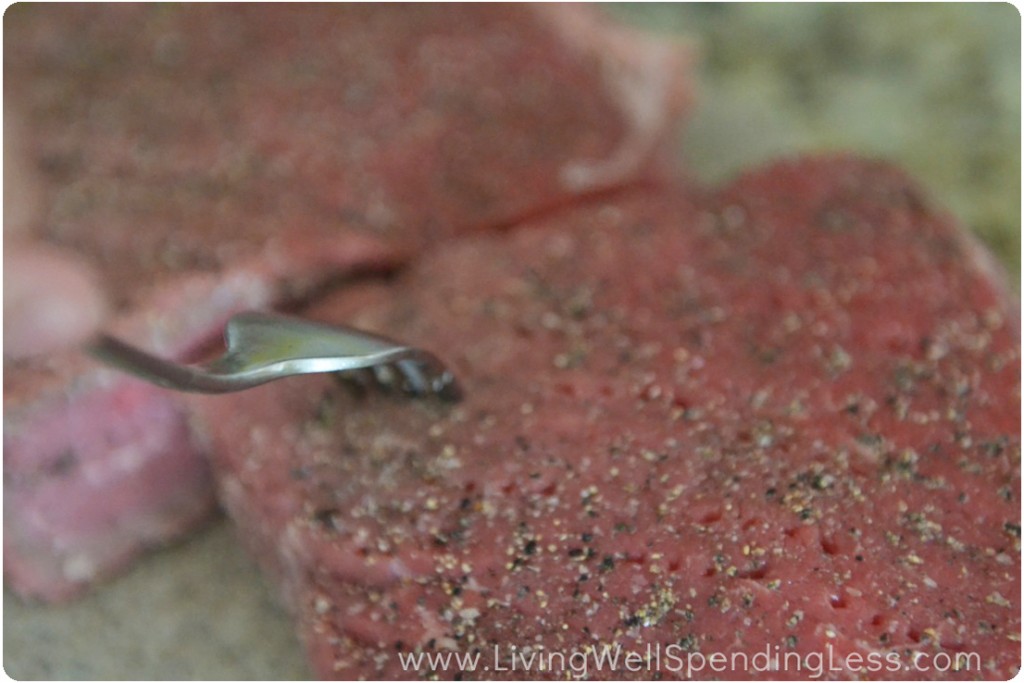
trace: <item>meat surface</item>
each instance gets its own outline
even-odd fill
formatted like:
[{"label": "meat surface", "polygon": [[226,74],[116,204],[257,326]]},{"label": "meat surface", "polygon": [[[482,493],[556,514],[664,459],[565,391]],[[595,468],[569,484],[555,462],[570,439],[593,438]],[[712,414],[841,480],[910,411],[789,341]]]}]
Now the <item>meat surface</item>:
[{"label": "meat surface", "polygon": [[[720,191],[631,189],[556,212],[506,233],[467,238],[423,258],[395,280],[345,289],[307,311],[313,317],[376,329],[439,353],[455,369],[467,396],[456,406],[356,392],[327,378],[295,378],[231,396],[198,397],[190,403],[198,431],[213,456],[220,495],[246,541],[291,605],[316,674],[330,678],[560,678],[582,670],[594,678],[727,677],[1009,678],[1020,665],[1020,332],[1009,299],[968,238],[900,173],[886,166],[840,157],[783,162],[750,173]],[[785,661],[774,673],[733,663],[712,670],[711,657],[766,652]],[[480,656],[475,665],[422,660],[417,667],[404,657],[452,652]],[[621,654],[617,665],[593,659],[602,652]],[[958,652],[978,656],[950,669]]]},{"label": "meat surface", "polygon": [[[684,53],[677,48],[632,36],[582,8],[301,6],[72,6],[13,7],[5,16],[5,94],[21,110],[28,160],[41,171],[43,217],[34,237],[75,254],[101,276],[100,287],[115,311],[111,331],[157,353],[183,358],[212,337],[234,311],[294,301],[339,278],[394,269],[418,251],[457,233],[499,227],[588,193],[658,175],[661,148],[687,98]],[[5,365],[5,575],[15,592],[52,601],[73,595],[93,579],[116,570],[142,548],[186,530],[212,506],[210,483],[175,396],[99,369],[75,352]]]}]

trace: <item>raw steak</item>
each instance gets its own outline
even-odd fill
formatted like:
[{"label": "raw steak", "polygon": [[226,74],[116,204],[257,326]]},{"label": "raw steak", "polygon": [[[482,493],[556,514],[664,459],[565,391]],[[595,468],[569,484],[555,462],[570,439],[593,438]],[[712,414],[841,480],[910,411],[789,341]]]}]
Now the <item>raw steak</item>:
[{"label": "raw steak", "polygon": [[[900,173],[880,164],[829,157],[777,164],[749,174],[720,192],[630,190],[557,212],[505,234],[466,238],[420,260],[397,280],[341,291],[308,311],[315,318],[363,325],[433,349],[455,367],[467,397],[455,406],[354,392],[328,379],[298,378],[231,396],[195,398],[193,414],[212,454],[222,500],[293,609],[314,670],[324,678],[562,677],[579,671],[584,652],[590,677],[806,677],[854,678],[1011,678],[1020,666],[1020,480],[1019,319],[981,252]],[[403,655],[479,652],[478,668],[422,664],[405,669]],[[752,656],[767,649],[783,669],[711,668],[713,654]],[[978,653],[961,671],[908,670],[918,652],[941,668],[956,653]],[[617,666],[592,659],[606,648],[623,648]]]},{"label": "raw steak", "polygon": [[[103,274],[103,287],[118,312],[112,330],[162,354],[182,356],[211,337],[233,311],[303,298],[326,282],[361,272],[393,269],[437,240],[465,231],[499,227],[579,196],[657,175],[659,149],[687,97],[682,51],[611,27],[583,8],[299,6],[204,6],[74,5],[12,8],[5,17],[5,92],[29,123],[27,149],[44,174],[46,215],[37,236],[77,253]],[[178,398],[96,368],[75,353],[5,366],[5,574],[16,592],[45,599],[63,598],[121,565],[141,548],[191,527],[211,506],[209,478],[185,427]]]}]

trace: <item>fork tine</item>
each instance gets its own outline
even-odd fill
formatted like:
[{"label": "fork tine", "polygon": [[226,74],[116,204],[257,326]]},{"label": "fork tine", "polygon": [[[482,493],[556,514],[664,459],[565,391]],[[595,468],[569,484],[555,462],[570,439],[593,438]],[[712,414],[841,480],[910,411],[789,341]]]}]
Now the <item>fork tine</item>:
[{"label": "fork tine", "polygon": [[431,389],[431,385],[427,378],[421,363],[414,359],[404,359],[396,362],[396,367],[401,375],[405,380],[403,388],[406,392],[417,396],[421,396],[430,393]]},{"label": "fork tine", "polygon": [[440,374],[435,377],[431,384],[431,388],[434,394],[443,401],[450,402],[455,402],[460,401],[463,396],[463,392],[460,385],[452,373],[445,368]]},{"label": "fork tine", "polygon": [[393,365],[389,364],[381,364],[371,368],[377,384],[382,387],[390,390],[395,388],[398,375]]},{"label": "fork tine", "polygon": [[363,399],[377,384],[373,371],[369,369],[356,369],[348,371],[331,373],[337,384],[347,390],[357,399]]}]

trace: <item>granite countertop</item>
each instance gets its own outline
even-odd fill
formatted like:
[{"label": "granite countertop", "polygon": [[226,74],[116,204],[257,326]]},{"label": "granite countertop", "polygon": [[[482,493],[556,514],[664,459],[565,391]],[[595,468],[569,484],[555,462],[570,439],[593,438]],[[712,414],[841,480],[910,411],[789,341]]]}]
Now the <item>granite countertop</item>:
[{"label": "granite countertop", "polygon": [[[892,160],[906,167],[963,222],[973,227],[1001,258],[1019,292],[1020,254],[1020,15],[1008,4],[817,5],[809,4],[614,5],[609,10],[640,26],[683,36],[701,52],[699,103],[679,147],[686,164],[703,180],[716,182],[757,161],[809,151],[845,149]],[[288,619],[241,548],[228,521],[219,518],[183,543],[152,553],[125,576],[101,586],[77,603],[52,607],[25,604],[4,590],[4,669],[16,679],[305,678],[309,675]]]}]

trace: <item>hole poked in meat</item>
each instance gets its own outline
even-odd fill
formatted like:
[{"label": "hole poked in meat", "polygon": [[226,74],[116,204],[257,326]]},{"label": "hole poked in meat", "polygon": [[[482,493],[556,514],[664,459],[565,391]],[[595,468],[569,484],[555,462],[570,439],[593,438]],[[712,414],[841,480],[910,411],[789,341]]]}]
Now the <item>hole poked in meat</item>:
[{"label": "hole poked in meat", "polygon": [[736,577],[740,578],[756,580],[762,580],[768,577],[770,565],[766,562],[753,562],[746,568],[741,569],[736,573]]},{"label": "hole poked in meat", "polygon": [[714,524],[722,519],[722,514],[720,510],[716,510],[707,513],[700,518],[700,523],[706,525]]},{"label": "hole poked in meat", "polygon": [[834,609],[846,609],[848,605],[845,595],[841,594],[829,596],[829,602],[830,606]]}]

